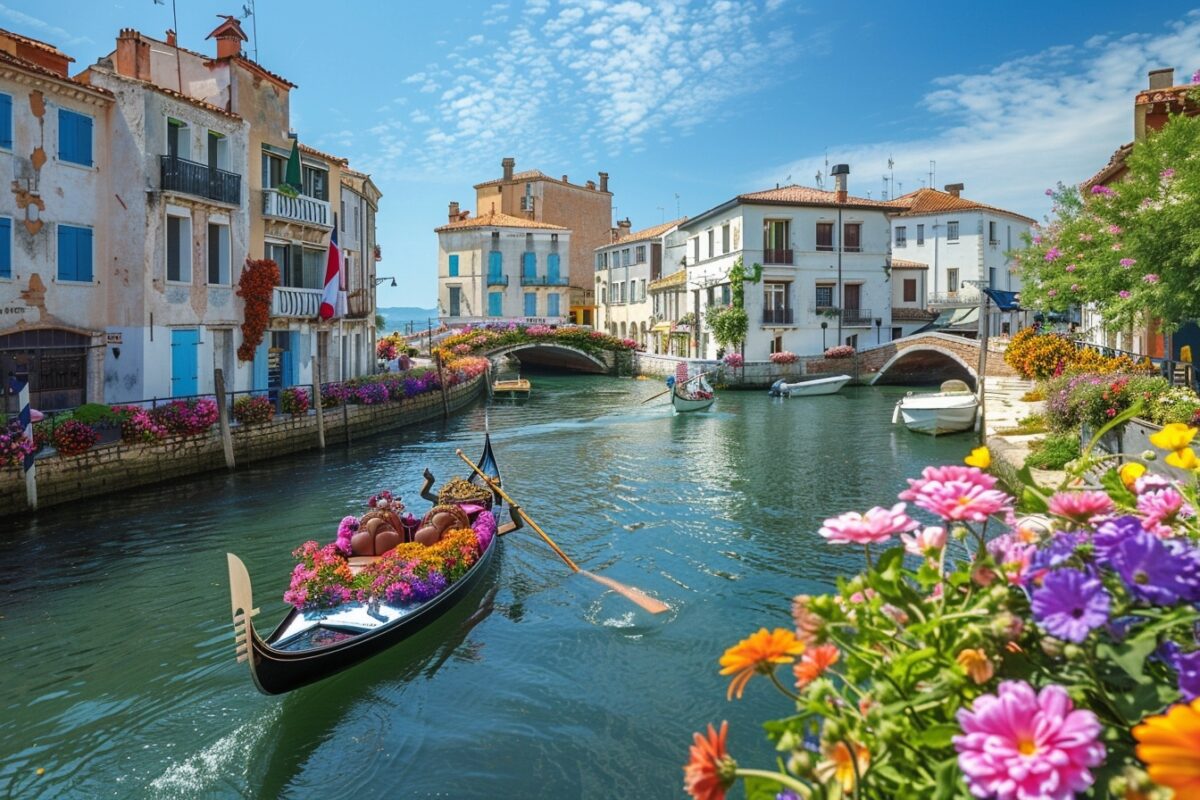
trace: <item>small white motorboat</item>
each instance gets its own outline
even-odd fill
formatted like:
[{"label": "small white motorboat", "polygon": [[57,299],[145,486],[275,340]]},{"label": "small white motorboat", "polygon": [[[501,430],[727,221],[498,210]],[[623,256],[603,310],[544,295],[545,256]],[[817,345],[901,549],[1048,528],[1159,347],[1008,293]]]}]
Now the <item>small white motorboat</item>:
[{"label": "small white motorboat", "polygon": [[923,394],[909,393],[895,404],[892,421],[894,425],[902,419],[905,426],[912,431],[933,435],[966,431],[974,427],[978,411],[978,399],[963,382],[955,380],[944,383],[939,393]]},{"label": "small white motorboat", "polygon": [[851,380],[851,376],[843,375],[830,376],[792,383],[788,383],[781,379],[771,386],[769,390],[769,395],[788,397],[827,395],[836,393],[847,383]]}]

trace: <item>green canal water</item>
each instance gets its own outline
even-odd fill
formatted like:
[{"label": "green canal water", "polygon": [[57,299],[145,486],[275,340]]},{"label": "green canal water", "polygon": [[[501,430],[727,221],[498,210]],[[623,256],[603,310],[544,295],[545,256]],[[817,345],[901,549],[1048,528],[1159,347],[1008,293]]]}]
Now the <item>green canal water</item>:
[{"label": "green canal water", "polygon": [[672,607],[654,617],[566,567],[528,530],[504,538],[493,573],[471,597],[416,638],[345,673],[278,699],[260,695],[235,659],[224,553],[240,554],[253,577],[260,629],[281,619],[293,548],[309,538],[330,542],[342,515],[361,512],[365,498],[383,487],[400,492],[420,514],[420,473],[427,465],[440,480],[462,472],[453,450],[479,451],[486,417],[482,404],[451,420],[220,474],[75,503],[0,527],[0,664],[0,796],[48,798],[332,797],[459,798],[681,797],[681,770],[692,733],[711,721],[731,720],[730,749],[744,764],[769,767],[773,760],[759,723],[789,710],[768,682],[752,682],[743,701],[728,702],[716,661],[725,648],[759,627],[788,626],[790,596],[829,588],[837,575],[859,568],[861,555],[825,544],[816,531],[827,515],[889,503],[921,465],[959,461],[972,445],[970,435],[930,439],[889,424],[899,387],[847,389],[832,397],[780,400],[759,392],[725,392],[708,413],[674,416],[666,398],[638,404],[663,388],[660,382],[574,376],[538,376],[529,402],[491,407],[490,426],[507,488],[581,566],[646,590]]}]

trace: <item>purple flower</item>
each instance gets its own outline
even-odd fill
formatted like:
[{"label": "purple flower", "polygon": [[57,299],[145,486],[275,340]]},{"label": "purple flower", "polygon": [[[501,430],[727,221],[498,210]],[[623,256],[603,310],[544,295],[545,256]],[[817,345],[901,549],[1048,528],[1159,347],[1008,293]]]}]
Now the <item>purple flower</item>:
[{"label": "purple flower", "polygon": [[1112,552],[1121,542],[1130,537],[1144,533],[1140,518],[1131,515],[1127,515],[1104,521],[1099,524],[1092,539],[1093,550],[1097,562],[1105,563],[1110,560]]},{"label": "purple flower", "polygon": [[1045,259],[1048,263],[1058,259],[1062,254],[1061,250],[1057,247],[1052,247],[1045,253]]},{"label": "purple flower", "polygon": [[1192,84],[1200,84],[1200,70],[1198,70],[1193,73],[1191,81]]},{"label": "purple flower", "polygon": [[1190,702],[1200,696],[1200,650],[1184,654],[1178,644],[1169,640],[1161,649],[1164,660],[1177,672],[1179,690],[1183,696],[1184,701]]},{"label": "purple flower", "polygon": [[1047,188],[1044,192],[1046,196],[1053,196],[1054,192],[1052,188]]},{"label": "purple flower", "polygon": [[1145,283],[1153,285],[1159,283],[1160,279],[1160,275],[1153,273],[1147,273],[1142,279]]},{"label": "purple flower", "polygon": [[1136,263],[1136,259],[1126,257],[1121,259],[1120,259],[1119,263],[1122,268],[1128,269]]},{"label": "purple flower", "polygon": [[1187,598],[1195,596],[1200,585],[1200,565],[1193,554],[1182,552],[1177,543],[1168,543],[1144,531],[1127,537],[1109,551],[1110,563],[1120,576],[1132,595],[1136,599],[1160,605],[1170,605]]},{"label": "purple flower", "polygon": [[1120,290],[1117,295],[1122,299],[1128,299],[1132,294],[1127,290]]},{"label": "purple flower", "polygon": [[[1164,180],[1169,180],[1174,177],[1176,171],[1172,168],[1166,168],[1160,172],[1160,177]],[[1200,72],[1196,73],[1200,75]]]},{"label": "purple flower", "polygon": [[[1044,546],[1033,554],[1030,565],[1031,569],[1035,571],[1049,570],[1063,564],[1075,555],[1076,548],[1087,541],[1087,535],[1082,533],[1076,533],[1058,532]],[[1137,519],[1132,518],[1140,531],[1140,524]]]},{"label": "purple flower", "polygon": [[1041,587],[1033,592],[1031,607],[1036,619],[1048,633],[1060,639],[1078,643],[1084,641],[1092,629],[1102,626],[1107,622],[1111,599],[1099,579],[1091,577],[1085,573],[1074,569],[1065,569],[1050,573],[1045,579]]},{"label": "purple flower", "polygon": [[1073,273],[1077,268],[1077,264],[1071,263],[1065,266],[1065,271],[1069,273]]},{"label": "purple flower", "polygon": [[1036,245],[1042,243],[1043,238],[1040,234],[1036,234],[1032,236],[1032,243]]},{"label": "purple flower", "polygon": [[1096,185],[1092,187],[1091,192],[1094,195],[1112,196],[1114,194],[1113,190],[1103,185]]}]

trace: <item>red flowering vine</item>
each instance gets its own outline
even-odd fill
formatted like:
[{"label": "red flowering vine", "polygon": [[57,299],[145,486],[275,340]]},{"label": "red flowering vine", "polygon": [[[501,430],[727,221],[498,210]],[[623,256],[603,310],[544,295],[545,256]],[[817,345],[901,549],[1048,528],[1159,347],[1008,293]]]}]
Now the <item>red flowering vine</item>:
[{"label": "red flowering vine", "polygon": [[247,258],[246,265],[241,274],[237,294],[244,299],[245,313],[245,320],[242,325],[242,342],[238,349],[238,357],[240,361],[251,361],[267,327],[273,290],[280,283],[280,273],[277,265],[273,260],[267,259],[255,260]]}]

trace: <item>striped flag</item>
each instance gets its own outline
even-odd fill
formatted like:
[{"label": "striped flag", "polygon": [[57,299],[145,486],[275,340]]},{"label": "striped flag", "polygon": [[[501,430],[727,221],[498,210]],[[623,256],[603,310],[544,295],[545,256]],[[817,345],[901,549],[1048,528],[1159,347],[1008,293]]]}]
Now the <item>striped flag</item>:
[{"label": "striped flag", "polygon": [[688,380],[688,366],[686,362],[678,362],[676,368],[676,384],[682,391],[686,391],[684,387]]},{"label": "striped flag", "polygon": [[[26,439],[32,444],[33,436],[32,413],[30,403],[28,382],[14,378],[9,382],[13,393],[17,394],[19,407],[18,420]],[[31,449],[30,454],[26,455],[23,462],[23,470],[27,473],[32,469],[34,462],[34,456]]]},{"label": "striped flag", "polygon": [[329,320],[335,316],[337,307],[337,297],[339,289],[339,277],[341,262],[340,250],[337,243],[337,222],[336,217],[329,245],[323,295],[319,311],[319,317],[323,320]]}]

